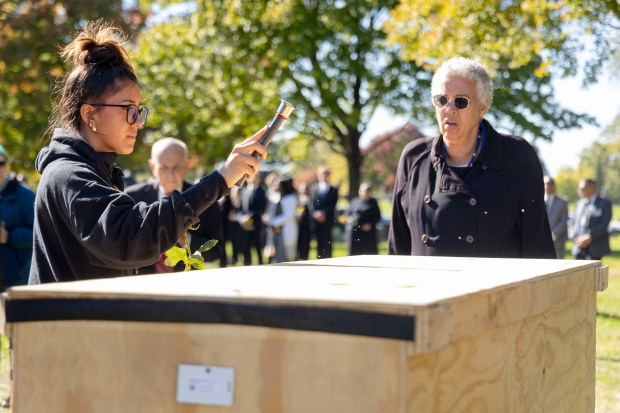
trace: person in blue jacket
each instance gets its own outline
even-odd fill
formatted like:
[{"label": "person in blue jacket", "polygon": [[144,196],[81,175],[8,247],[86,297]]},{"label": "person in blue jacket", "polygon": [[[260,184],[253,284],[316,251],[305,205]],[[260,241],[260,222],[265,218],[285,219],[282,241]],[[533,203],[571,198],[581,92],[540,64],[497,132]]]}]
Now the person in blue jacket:
[{"label": "person in blue jacket", "polygon": [[19,181],[15,174],[7,173],[9,158],[5,147],[0,144],[0,257],[2,264],[2,291],[12,286],[27,284],[31,262],[33,242],[34,203],[35,194],[31,189]]}]

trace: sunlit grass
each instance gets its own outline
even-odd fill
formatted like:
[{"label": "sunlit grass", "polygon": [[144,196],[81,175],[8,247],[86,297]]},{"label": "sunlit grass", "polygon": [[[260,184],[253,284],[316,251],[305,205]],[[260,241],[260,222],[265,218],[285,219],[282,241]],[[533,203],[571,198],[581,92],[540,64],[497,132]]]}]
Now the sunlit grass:
[{"label": "sunlit grass", "polygon": [[616,235],[611,237],[612,255],[604,258],[603,264],[608,265],[610,269],[609,287],[597,295],[597,324],[596,365],[596,413],[605,413],[620,412],[620,236]]},{"label": "sunlit grass", "polygon": [[[10,370],[9,341],[8,337],[4,336],[0,336],[0,401],[2,401],[8,397],[10,390]],[[5,409],[0,408],[1,411]]]}]

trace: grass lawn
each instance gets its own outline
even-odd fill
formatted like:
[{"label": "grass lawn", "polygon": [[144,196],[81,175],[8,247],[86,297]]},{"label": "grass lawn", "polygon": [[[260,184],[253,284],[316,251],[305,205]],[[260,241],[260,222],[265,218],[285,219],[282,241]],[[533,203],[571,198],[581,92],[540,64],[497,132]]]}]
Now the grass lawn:
[{"label": "grass lawn", "polygon": [[612,256],[604,258],[603,263],[610,266],[610,276],[608,289],[598,294],[597,301],[597,336],[596,359],[596,413],[611,413],[620,412],[620,236],[616,235],[611,238],[612,248]]},{"label": "grass lawn", "polygon": [[[10,377],[10,372],[9,349],[9,339],[5,336],[0,336],[0,401],[4,400],[9,395]],[[9,409],[0,408],[0,411],[8,411]]]},{"label": "grass lawn", "polygon": [[[612,256],[604,258],[604,264],[610,266],[610,277],[608,289],[598,294],[597,303],[597,333],[596,356],[596,413],[615,413],[620,412],[620,236],[614,236],[612,240]],[[6,337],[2,337],[0,343],[0,401],[8,395],[10,373],[8,351],[8,341]],[[334,246],[333,256],[338,257],[347,255],[346,245],[341,241],[337,241]],[[386,254],[386,243],[382,242],[379,247],[379,254]],[[310,259],[316,258],[312,251]],[[566,257],[570,259],[569,250]],[[0,411],[9,411],[4,409],[0,409]]]}]

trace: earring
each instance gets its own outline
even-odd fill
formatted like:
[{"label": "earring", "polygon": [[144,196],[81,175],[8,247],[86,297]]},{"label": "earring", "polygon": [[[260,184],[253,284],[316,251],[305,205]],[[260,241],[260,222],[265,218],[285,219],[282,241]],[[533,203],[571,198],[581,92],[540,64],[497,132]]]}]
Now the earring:
[{"label": "earring", "polygon": [[96,132],[96,128],[94,124],[92,123],[89,124],[90,129],[94,132]]}]

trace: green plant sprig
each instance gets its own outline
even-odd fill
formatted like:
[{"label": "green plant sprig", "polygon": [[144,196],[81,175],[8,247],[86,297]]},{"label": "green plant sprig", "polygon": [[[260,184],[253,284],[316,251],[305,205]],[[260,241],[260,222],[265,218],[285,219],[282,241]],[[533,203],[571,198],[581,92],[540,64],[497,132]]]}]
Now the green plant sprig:
[{"label": "green plant sprig", "polygon": [[[185,247],[179,247],[175,245],[165,252],[166,258],[164,264],[170,267],[174,267],[181,260],[185,266],[185,271],[189,271],[193,268],[198,269],[205,269],[204,258],[201,253],[209,250],[215,246],[218,242],[218,240],[214,239],[209,240],[203,244],[201,246],[198,250],[192,253],[190,247],[187,231],[183,234]],[[190,227],[189,229],[194,230],[198,228],[198,226],[194,227]]]}]

